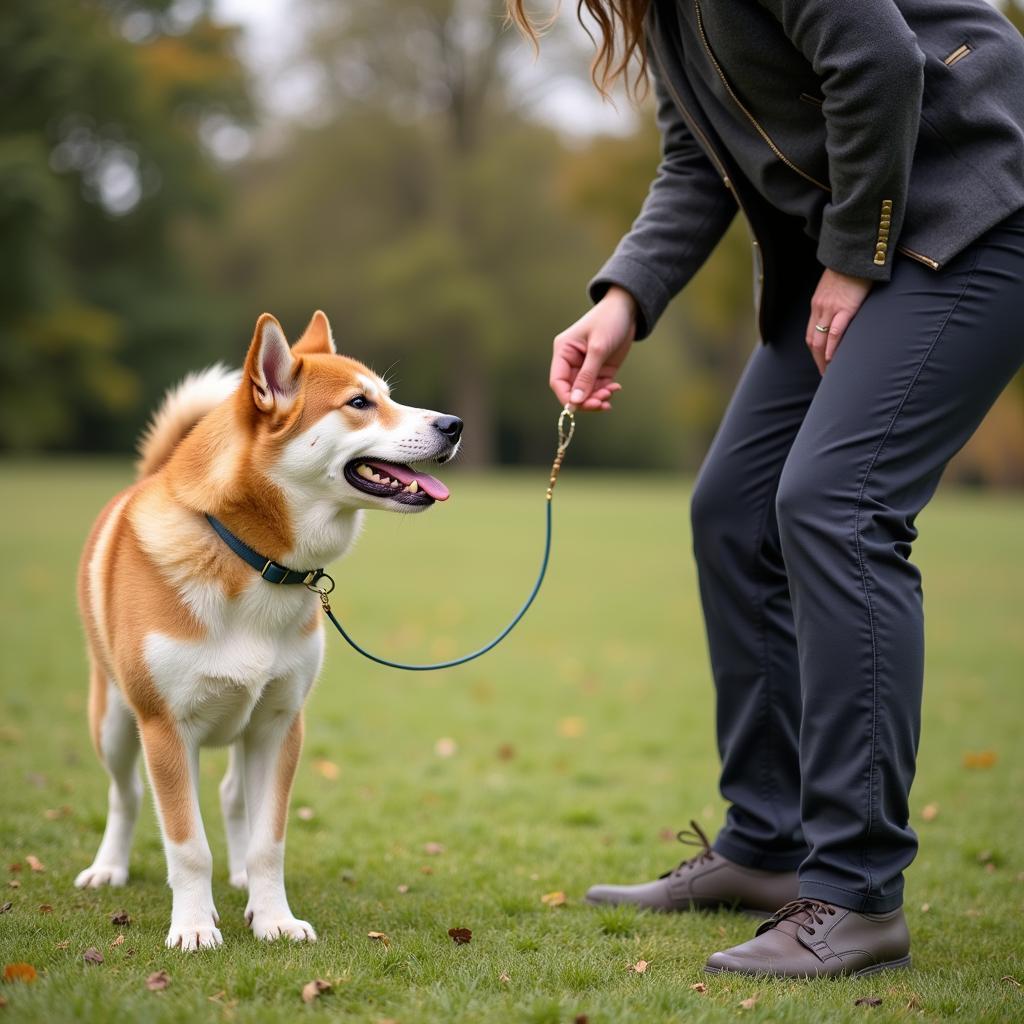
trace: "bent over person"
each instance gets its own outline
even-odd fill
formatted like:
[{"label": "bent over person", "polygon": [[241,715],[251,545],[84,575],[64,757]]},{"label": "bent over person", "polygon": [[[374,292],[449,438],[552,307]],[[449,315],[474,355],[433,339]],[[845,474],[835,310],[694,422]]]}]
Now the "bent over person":
[{"label": "bent over person", "polygon": [[[702,467],[692,497],[693,542],[717,701],[722,793],[730,804],[722,830],[700,855],[647,885],[594,885],[588,901],[673,910],[730,905],[767,916],[753,940],[710,956],[708,971],[812,977],[909,966],[909,941],[903,910],[903,874],[918,850],[907,807],[919,739],[924,653],[921,578],[910,557],[917,515],[932,497],[944,469],[1024,362],[1024,43],[1012,24],[983,0],[582,0],[602,30],[594,77],[605,88],[637,61],[654,86],[664,155],[638,219],[589,286],[594,307],[555,340],[550,383],[559,400],[586,410],[610,409],[623,360],[708,256],[739,210],[753,231],[759,337]],[[508,0],[512,17],[530,33],[522,0]]]}]

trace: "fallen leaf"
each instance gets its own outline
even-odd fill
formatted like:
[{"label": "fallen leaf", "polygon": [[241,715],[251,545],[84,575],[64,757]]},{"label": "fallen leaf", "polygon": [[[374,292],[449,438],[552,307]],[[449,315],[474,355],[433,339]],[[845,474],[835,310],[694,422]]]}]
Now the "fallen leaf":
[{"label": "fallen leaf", "polygon": [[586,723],[581,717],[575,716],[570,716],[560,720],[557,727],[558,734],[565,738],[578,738],[584,735],[586,731]]},{"label": "fallen leaf", "polygon": [[574,1019],[574,1024],[589,1024],[589,1018],[587,1014],[577,1014]]},{"label": "fallen leaf", "polygon": [[429,866],[425,865],[420,867],[420,872],[425,875],[431,875],[434,873],[434,869]]},{"label": "fallen leaf", "polygon": [[112,925],[119,927],[129,927],[131,924],[131,917],[125,910],[119,910],[112,915],[110,919]]},{"label": "fallen leaf", "polygon": [[407,894],[410,890],[409,885],[404,883],[397,886],[397,892],[400,894]]},{"label": "fallen leaf", "polygon": [[964,912],[965,916],[973,918],[978,918],[983,916],[983,911],[973,908],[969,908]]},{"label": "fallen leaf", "polygon": [[564,906],[567,902],[567,898],[565,893],[561,891],[556,891],[545,894],[541,896],[541,902],[550,907]]},{"label": "fallen leaf", "polygon": [[506,761],[514,759],[516,755],[516,750],[511,744],[505,743],[499,746],[497,753],[499,760]]},{"label": "fallen leaf", "polygon": [[324,778],[330,781],[336,781],[340,774],[340,770],[337,764],[327,759],[318,759],[313,762],[314,769]]},{"label": "fallen leaf", "polygon": [[445,853],[445,848],[443,844],[436,842],[428,842],[423,845],[423,850],[427,855],[436,856]]},{"label": "fallen leaf", "polygon": [[704,995],[707,991],[707,986],[704,982],[699,982],[691,985],[691,989],[696,992]]},{"label": "fallen leaf", "polygon": [[993,874],[995,873],[997,869],[995,864],[993,862],[989,862],[984,865],[984,869],[986,873]]},{"label": "fallen leaf", "polygon": [[96,965],[104,963],[104,957],[101,951],[95,947],[88,947],[83,954],[83,959],[86,963]]},{"label": "fallen leaf", "polygon": [[22,864],[19,862],[13,862],[8,865],[9,872],[14,873],[19,873],[22,869]]},{"label": "fallen leaf", "polygon": [[462,927],[453,927],[448,930],[448,934],[456,945],[466,944],[470,943],[472,936],[472,930]]},{"label": "fallen leaf", "polygon": [[434,747],[434,751],[437,756],[443,758],[450,758],[457,753],[457,744],[455,740],[449,737],[442,737],[437,740]]},{"label": "fallen leaf", "polygon": [[32,872],[41,873],[45,871],[45,867],[39,859],[32,854],[25,856],[25,860]]},{"label": "fallen leaf", "polygon": [[921,819],[926,822],[930,822],[936,819],[939,813],[939,805],[936,803],[929,803],[921,810]]},{"label": "fallen leaf", "polygon": [[390,945],[390,938],[386,933],[375,931],[371,931],[367,933],[367,937],[382,944],[386,947]]},{"label": "fallen leaf", "polygon": [[33,982],[37,979],[37,972],[33,965],[25,962],[15,962],[5,966],[3,975],[5,982],[24,982],[28,983]]},{"label": "fallen leaf", "polygon": [[757,1002],[757,996],[753,996],[742,1000],[738,1005],[745,1010],[749,1010],[754,1008]]},{"label": "fallen leaf", "polygon": [[52,821],[72,816],[72,808],[68,805],[63,805],[58,808],[52,808],[44,810],[44,819]]},{"label": "fallen leaf", "polygon": [[160,970],[150,974],[147,978],[146,983],[147,989],[151,991],[161,991],[167,988],[170,984],[171,978],[166,970]]},{"label": "fallen leaf", "polygon": [[4,914],[11,910],[13,905],[11,901],[6,901],[0,908],[0,914]]},{"label": "fallen leaf", "polygon": [[303,821],[310,821],[314,819],[315,813],[311,807],[306,806],[302,806],[296,809],[296,814],[299,819]]},{"label": "fallen leaf", "polygon": [[16,889],[21,887],[21,883],[18,879],[13,879],[8,882],[8,888]]},{"label": "fallen leaf", "polygon": [[125,937],[123,933],[120,933],[110,944],[111,948],[117,947],[123,944],[125,940]]},{"label": "fallen leaf", "polygon": [[499,982],[506,985],[510,983],[511,979],[510,975],[506,972],[502,972],[499,977]]},{"label": "fallen leaf", "polygon": [[912,1011],[921,1009],[921,1003],[917,994],[912,994],[905,1008],[908,1011]]},{"label": "fallen leaf", "polygon": [[636,963],[629,966],[629,971],[639,974],[644,974],[647,970],[649,966],[649,962],[641,959],[636,962]]},{"label": "fallen leaf", "polygon": [[40,913],[44,914],[48,914],[53,913],[54,909],[52,905],[48,904],[40,904],[38,909]]},{"label": "fallen leaf", "polygon": [[877,997],[870,996],[858,997],[854,1002],[854,1006],[865,1006],[874,1007],[882,1005],[882,999]]},{"label": "fallen leaf", "polygon": [[62,940],[55,943],[55,948],[61,950],[65,950],[69,948],[70,944],[70,940]]},{"label": "fallen leaf", "polygon": [[1011,976],[1007,975],[1000,978],[1001,982],[1009,983],[1018,988],[1022,988],[1022,983],[1015,978]]},{"label": "fallen leaf", "polygon": [[992,767],[998,760],[998,755],[993,751],[987,750],[978,752],[968,752],[964,754],[963,761],[964,767],[968,769],[987,769]]},{"label": "fallen leaf", "polygon": [[314,979],[302,987],[301,997],[304,1003],[310,1003],[317,999],[323,994],[330,992],[332,987],[330,983],[322,979]]}]

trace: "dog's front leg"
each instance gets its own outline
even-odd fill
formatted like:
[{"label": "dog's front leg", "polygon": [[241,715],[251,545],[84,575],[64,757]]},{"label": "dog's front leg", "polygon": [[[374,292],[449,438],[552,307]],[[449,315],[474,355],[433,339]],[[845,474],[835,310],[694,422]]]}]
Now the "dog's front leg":
[{"label": "dog's front leg", "polygon": [[283,936],[298,941],[316,941],[315,931],[309,923],[295,918],[289,907],[284,884],[284,841],[291,788],[302,745],[303,722],[301,709],[281,709],[269,701],[257,707],[243,737],[245,757],[245,788],[249,822],[249,843],[246,860],[249,891],[246,919],[258,939],[272,940]]},{"label": "dog's front leg", "polygon": [[198,761],[198,743],[169,712],[162,712],[139,719],[141,737],[148,773],[156,799],[168,866],[168,881],[172,891],[171,925],[166,941],[167,946],[190,950],[221,946],[222,940],[212,894],[212,857],[201,819],[197,791]]}]

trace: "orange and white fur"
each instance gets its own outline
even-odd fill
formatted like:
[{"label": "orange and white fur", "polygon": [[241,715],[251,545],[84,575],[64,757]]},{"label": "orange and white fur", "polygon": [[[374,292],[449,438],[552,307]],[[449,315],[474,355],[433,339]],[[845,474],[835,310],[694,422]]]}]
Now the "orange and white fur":
[{"label": "orange and white fur", "polygon": [[[440,482],[399,465],[411,460],[447,461],[457,450],[461,420],[394,403],[386,383],[361,363],[336,354],[327,318],[318,312],[293,348],[273,316],[261,316],[241,374],[217,367],[189,377],[167,397],[142,442],[138,481],[107,504],[93,528],[80,562],[79,595],[91,666],[89,713],[93,741],[110,778],[108,819],[95,860],[76,878],[76,887],[121,886],[128,878],[130,844],[142,794],[136,759],[141,745],[158,812],[173,899],[167,945],[189,951],[222,943],[212,891],[212,859],[197,798],[198,755],[201,746],[230,745],[229,767],[219,789],[228,839],[230,884],[248,890],[246,919],[258,939],[316,940],[314,928],[293,914],[286,896],[283,865],[287,807],[303,737],[303,706],[321,666],[324,644],[319,601],[305,586],[269,584],[215,535],[204,515],[209,512],[260,554],[295,569],[322,567],[341,556],[355,540],[365,508],[420,511],[434,502],[414,481],[425,478],[447,495]],[[391,459],[407,485],[387,475]],[[377,460],[369,470],[360,458]]]}]

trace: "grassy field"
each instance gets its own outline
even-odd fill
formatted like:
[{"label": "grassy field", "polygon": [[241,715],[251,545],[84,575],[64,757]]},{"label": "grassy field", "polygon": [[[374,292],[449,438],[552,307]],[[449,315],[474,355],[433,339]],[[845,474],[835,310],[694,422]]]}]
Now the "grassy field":
[{"label": "grassy field", "polygon": [[[293,1021],[307,1018],[367,1022],[600,1022],[928,1020],[1020,1021],[1024,1008],[1024,980],[1024,623],[1024,500],[943,493],[919,520],[929,622],[925,728],[912,814],[923,845],[907,883],[916,968],[900,975],[806,985],[702,975],[707,953],[750,937],[751,922],[734,914],[659,916],[586,908],[580,896],[594,880],[643,880],[673,865],[684,854],[669,835],[693,816],[712,832],[719,818],[710,683],[689,546],[686,486],[665,477],[586,477],[567,469],[557,498],[554,560],[549,584],[520,630],[498,652],[471,666],[436,674],[398,674],[360,660],[335,637],[308,712],[307,740],[294,795],[287,860],[292,905],[321,935],[316,946],[258,945],[243,925],[244,895],[229,888],[215,789],[225,762],[223,750],[206,752],[201,774],[224,948],[189,956],[163,948],[170,906],[158,833],[147,794],[128,888],[77,893],[71,879],[93,856],[104,821],[106,784],[87,737],[84,658],[73,598],[74,563],[91,518],[130,472],[121,462],[0,465],[0,645],[4,654],[0,734],[0,842],[6,911],[0,917],[0,964],[27,961],[39,972],[36,982],[0,984],[9,1021]],[[374,513],[354,556],[340,569],[337,608],[359,638],[376,650],[412,660],[445,658],[489,638],[514,610],[532,582],[542,537],[544,472],[454,481],[450,504],[413,519]],[[332,991],[304,1006],[299,991],[315,977],[331,982]],[[161,969],[171,976],[166,991],[147,991],[146,976]],[[454,926],[472,929],[472,942],[456,946],[446,932]],[[564,891],[565,906],[547,906],[541,896]],[[103,951],[103,964],[83,962],[88,947]],[[110,916],[124,910],[132,924],[115,927]],[[879,1007],[854,1006],[864,996],[882,999]]]}]

